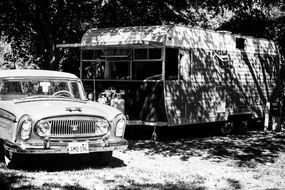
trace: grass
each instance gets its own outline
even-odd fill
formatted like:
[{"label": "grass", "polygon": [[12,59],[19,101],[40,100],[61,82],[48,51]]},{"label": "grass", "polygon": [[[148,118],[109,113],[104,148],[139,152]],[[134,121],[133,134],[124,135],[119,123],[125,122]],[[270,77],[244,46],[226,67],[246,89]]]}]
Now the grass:
[{"label": "grass", "polygon": [[[219,136],[199,137],[188,138],[154,143],[147,140],[131,140],[130,145],[128,150],[124,152],[115,152],[108,167],[100,168],[87,164],[85,157],[71,161],[65,161],[58,163],[56,161],[41,168],[35,168],[33,163],[27,168],[15,170],[5,168],[2,163],[0,170],[0,180],[1,190],[12,189],[51,189],[84,190],[94,189],[99,190],[112,189],[135,190],[141,189],[158,190],[169,190],[173,189],[184,190],[188,189],[201,190],[223,190],[227,189],[238,190],[238,189],[279,190],[285,189],[285,134],[278,133],[251,132],[247,135],[243,135],[223,137]],[[83,160],[79,164],[78,160]]]}]

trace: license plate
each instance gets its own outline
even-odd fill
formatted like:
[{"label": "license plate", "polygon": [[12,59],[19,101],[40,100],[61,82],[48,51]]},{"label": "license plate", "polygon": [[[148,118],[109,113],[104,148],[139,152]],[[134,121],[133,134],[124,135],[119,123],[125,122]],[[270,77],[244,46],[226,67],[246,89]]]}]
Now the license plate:
[{"label": "license plate", "polygon": [[73,143],[68,143],[68,148],[69,154],[76,154],[89,153],[89,144],[86,142],[71,142]]}]

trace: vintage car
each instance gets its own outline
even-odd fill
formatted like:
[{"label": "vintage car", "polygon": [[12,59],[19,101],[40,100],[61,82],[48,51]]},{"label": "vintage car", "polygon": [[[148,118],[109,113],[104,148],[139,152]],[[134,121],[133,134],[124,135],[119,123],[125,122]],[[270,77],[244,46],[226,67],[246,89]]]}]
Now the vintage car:
[{"label": "vintage car", "polygon": [[107,164],[112,156],[113,150],[125,150],[129,144],[124,138],[126,119],[122,112],[110,106],[87,100],[82,83],[79,78],[72,74],[57,71],[35,70],[0,70],[0,155],[6,166],[20,161],[18,158],[24,155],[48,155],[61,154],[65,155],[78,154],[90,154],[90,160],[102,164]]}]

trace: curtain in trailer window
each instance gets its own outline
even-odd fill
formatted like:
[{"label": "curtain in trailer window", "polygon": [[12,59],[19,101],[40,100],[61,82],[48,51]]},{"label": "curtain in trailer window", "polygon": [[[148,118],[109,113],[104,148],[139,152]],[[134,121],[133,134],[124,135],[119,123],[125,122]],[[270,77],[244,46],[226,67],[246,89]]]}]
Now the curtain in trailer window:
[{"label": "curtain in trailer window", "polygon": [[190,62],[191,58],[190,55],[190,51],[188,50],[179,50],[180,65],[179,70],[180,79],[185,80],[189,80],[190,78],[191,67]]}]

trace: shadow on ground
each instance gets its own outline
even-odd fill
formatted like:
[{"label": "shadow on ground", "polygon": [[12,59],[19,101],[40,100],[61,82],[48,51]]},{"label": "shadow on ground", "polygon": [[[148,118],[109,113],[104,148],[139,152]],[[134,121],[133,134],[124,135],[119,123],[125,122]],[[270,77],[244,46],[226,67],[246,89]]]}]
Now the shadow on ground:
[{"label": "shadow on ground", "polygon": [[[82,170],[92,168],[94,169],[113,168],[125,167],[127,165],[121,159],[114,157],[112,157],[108,165],[101,165],[95,162],[91,161],[88,155],[71,155],[73,156],[65,155],[66,156],[60,155],[34,155],[30,156],[21,156],[22,162],[12,166],[12,169],[28,171],[40,171],[38,170],[50,172],[63,171],[78,170]],[[8,168],[3,164],[5,163],[0,163],[1,164],[1,168]]]},{"label": "shadow on ground", "polygon": [[[38,157],[34,158],[29,158],[29,162],[28,162],[20,167],[16,168],[12,170],[8,170],[4,163],[0,163],[0,189],[3,190],[48,190],[52,189],[73,190],[88,190],[77,183],[73,185],[65,185],[58,183],[51,183],[48,181],[41,186],[41,187],[33,185],[32,181],[34,178],[26,175],[22,172],[28,171],[29,172],[45,171],[49,172],[78,170],[91,169],[89,168],[96,169],[103,169],[103,167],[94,163],[90,163],[87,157],[82,156],[78,157],[72,157],[74,158],[61,157],[46,159],[39,159]],[[113,168],[124,167],[126,166],[123,161],[115,157],[112,157],[109,164],[106,166],[104,168]]]},{"label": "shadow on ground", "polygon": [[40,187],[34,186],[27,182],[28,181],[27,176],[14,172],[10,172],[12,173],[0,173],[0,189],[3,190],[12,190],[10,189],[17,190],[48,190],[52,189],[73,190],[87,190],[86,188],[82,187],[78,184],[74,185],[65,185],[63,186],[59,184],[55,183],[45,183]]},{"label": "shadow on ground", "polygon": [[204,190],[208,189],[203,186],[198,185],[200,184],[187,184],[183,182],[178,182],[174,184],[150,184],[146,183],[142,184],[135,184],[137,183],[132,184],[129,186],[119,185],[113,189],[120,190],[142,190],[146,189],[151,190],[158,190],[156,189],[165,190],[200,190]]},{"label": "shadow on ground", "polygon": [[196,156],[202,157],[204,159],[210,159],[219,162],[230,159],[236,161],[237,166],[255,167],[257,163],[275,162],[278,157],[280,152],[284,152],[285,148],[285,133],[283,132],[276,133],[259,131],[251,131],[244,135],[240,135],[220,136],[216,135],[208,136],[193,136],[181,139],[173,139],[154,142],[149,140],[129,140],[129,150],[143,150],[147,155],[161,154],[167,157],[174,156],[179,156],[181,160],[186,161],[191,157]]}]

